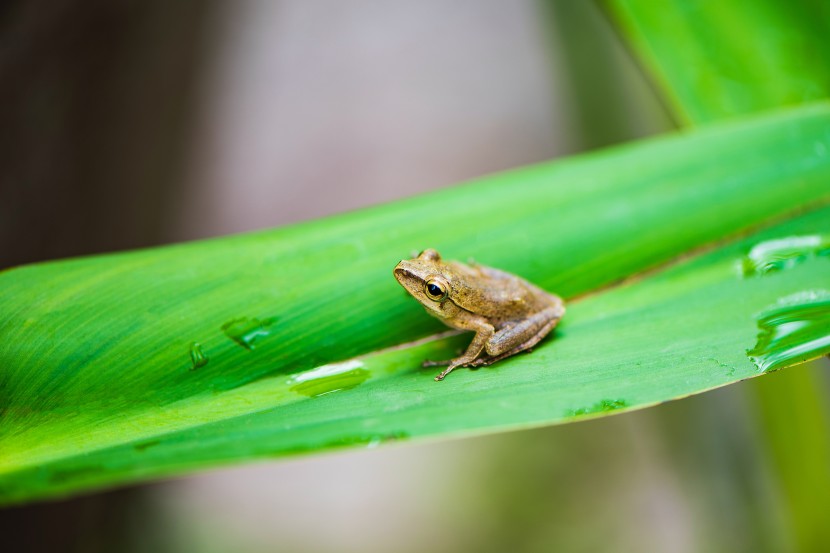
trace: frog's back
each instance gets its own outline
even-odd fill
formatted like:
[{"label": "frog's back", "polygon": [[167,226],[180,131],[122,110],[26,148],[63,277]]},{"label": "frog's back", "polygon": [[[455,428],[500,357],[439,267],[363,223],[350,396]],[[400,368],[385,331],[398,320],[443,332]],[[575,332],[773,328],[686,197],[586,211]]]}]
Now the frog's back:
[{"label": "frog's back", "polygon": [[470,266],[459,263],[452,263],[453,274],[454,272],[452,300],[461,308],[488,318],[495,322],[504,322],[523,318],[553,306],[562,305],[560,298],[541,289],[518,276],[496,269],[480,265]]}]

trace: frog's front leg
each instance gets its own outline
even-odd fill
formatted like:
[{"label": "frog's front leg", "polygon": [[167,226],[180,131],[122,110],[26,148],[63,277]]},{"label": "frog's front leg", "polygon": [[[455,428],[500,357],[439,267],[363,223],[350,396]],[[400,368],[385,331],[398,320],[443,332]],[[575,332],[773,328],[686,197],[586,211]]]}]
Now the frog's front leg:
[{"label": "frog's front leg", "polygon": [[[454,321],[453,327],[465,330],[471,330],[477,332],[464,354],[459,357],[449,360],[449,366],[445,370],[435,377],[435,381],[441,381],[451,372],[458,367],[472,364],[484,349],[488,341],[492,338],[495,333],[495,328],[485,319],[480,317],[470,318],[470,319]],[[431,366],[444,364],[447,362],[438,362],[426,361],[423,366]]]}]

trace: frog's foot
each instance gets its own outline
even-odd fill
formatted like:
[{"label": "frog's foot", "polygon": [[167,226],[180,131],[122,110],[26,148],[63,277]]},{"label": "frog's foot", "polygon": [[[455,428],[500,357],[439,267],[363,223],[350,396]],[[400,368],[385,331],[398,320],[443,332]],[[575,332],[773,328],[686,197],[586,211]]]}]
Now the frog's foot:
[{"label": "frog's foot", "polygon": [[460,366],[462,366],[458,364],[450,364],[448,368],[443,371],[433,379],[436,381],[441,381],[451,372],[456,368]]},{"label": "frog's foot", "polygon": [[524,345],[505,353],[495,356],[489,356],[487,355],[480,357],[474,361],[463,366],[473,369],[494,364],[496,362],[520,352],[524,352],[529,353],[533,351],[533,347],[527,347],[526,349],[522,349]]},{"label": "frog's foot", "polygon": [[[436,381],[441,381],[452,371],[457,368],[468,368],[472,370],[475,370],[481,366],[490,364],[493,361],[486,359],[477,359],[469,362],[457,363],[450,363],[449,367],[437,376],[435,378]],[[435,363],[437,366],[439,363]]]}]

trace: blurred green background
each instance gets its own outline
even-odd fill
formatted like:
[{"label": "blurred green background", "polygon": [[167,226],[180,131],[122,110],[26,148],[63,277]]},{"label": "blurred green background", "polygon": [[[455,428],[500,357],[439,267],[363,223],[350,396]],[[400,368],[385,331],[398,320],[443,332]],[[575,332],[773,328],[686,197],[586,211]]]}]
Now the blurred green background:
[{"label": "blurred green background", "polygon": [[[162,2],[11,1],[1,10],[0,117],[6,129],[0,155],[0,268],[39,260],[152,245],[275,226],[398,198],[499,170],[661,133],[674,128],[671,116],[601,10],[593,3],[573,0],[421,2],[263,0]],[[389,447],[238,468],[69,500],[0,510],[4,541],[16,551],[555,551],[822,551],[830,541],[823,508],[830,494],[826,359],[644,411],[565,426],[461,440]]]}]

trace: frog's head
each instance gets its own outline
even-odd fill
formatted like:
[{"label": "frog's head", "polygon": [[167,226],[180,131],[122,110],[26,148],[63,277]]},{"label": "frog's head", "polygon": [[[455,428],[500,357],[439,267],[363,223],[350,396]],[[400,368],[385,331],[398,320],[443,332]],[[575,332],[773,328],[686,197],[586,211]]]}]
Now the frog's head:
[{"label": "frog's head", "polygon": [[403,287],[428,310],[439,316],[444,314],[442,307],[443,302],[451,295],[451,288],[448,267],[441,260],[440,254],[436,250],[426,249],[418,257],[408,260],[403,260],[394,268],[394,276]]}]

